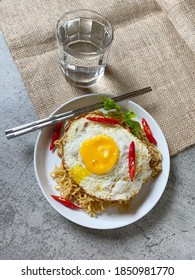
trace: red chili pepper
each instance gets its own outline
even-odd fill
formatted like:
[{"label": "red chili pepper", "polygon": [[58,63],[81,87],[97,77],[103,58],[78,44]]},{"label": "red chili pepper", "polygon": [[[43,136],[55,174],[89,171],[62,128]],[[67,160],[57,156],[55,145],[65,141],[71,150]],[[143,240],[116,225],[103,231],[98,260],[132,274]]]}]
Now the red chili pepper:
[{"label": "red chili pepper", "polygon": [[60,203],[67,207],[74,209],[80,209],[82,208],[77,205],[68,200],[67,200],[60,196],[52,195],[50,196]]},{"label": "red chili pepper", "polygon": [[90,117],[85,118],[91,121],[103,123],[108,124],[119,124],[121,123],[117,120],[112,118],[102,117],[96,117],[90,116],[92,117],[88,116]]},{"label": "red chili pepper", "polygon": [[150,143],[152,143],[156,145],[157,143],[157,142],[153,135],[149,125],[145,119],[143,117],[142,119],[142,124],[147,137]]},{"label": "red chili pepper", "polygon": [[62,122],[59,122],[54,129],[54,130],[50,146],[50,150],[54,150],[53,149],[55,146],[54,142],[59,139],[60,135],[61,128],[62,124]]},{"label": "red chili pepper", "polygon": [[133,181],[135,177],[136,170],[136,166],[135,151],[135,144],[133,140],[130,144],[129,149],[129,172],[131,181]]}]

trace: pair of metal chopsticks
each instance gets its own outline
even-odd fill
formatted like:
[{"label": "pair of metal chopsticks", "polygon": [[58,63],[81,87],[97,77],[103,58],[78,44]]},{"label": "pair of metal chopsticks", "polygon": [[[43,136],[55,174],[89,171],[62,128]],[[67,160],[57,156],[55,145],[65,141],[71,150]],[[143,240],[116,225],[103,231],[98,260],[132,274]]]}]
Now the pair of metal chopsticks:
[{"label": "pair of metal chopsticks", "polygon": [[[13,128],[5,130],[5,132],[7,139],[11,139],[43,128],[57,123],[61,121],[64,121],[71,118],[79,115],[86,112],[89,112],[102,107],[104,103],[101,102],[81,108],[74,110],[69,111],[59,114],[54,115],[47,118],[42,119]],[[145,88],[128,93],[127,93],[123,95],[111,98],[113,101],[118,102],[130,98],[128,97],[133,97],[138,96],[147,92],[148,92],[152,91],[151,87],[147,87]]]}]

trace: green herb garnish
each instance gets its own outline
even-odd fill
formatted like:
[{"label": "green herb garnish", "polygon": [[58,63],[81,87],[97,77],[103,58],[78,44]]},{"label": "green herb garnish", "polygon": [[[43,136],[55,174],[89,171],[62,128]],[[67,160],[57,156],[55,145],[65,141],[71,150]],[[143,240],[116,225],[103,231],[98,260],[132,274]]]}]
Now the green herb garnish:
[{"label": "green herb garnish", "polygon": [[105,97],[104,96],[102,97],[103,101],[103,109],[109,112],[105,115],[118,119],[121,123],[125,123],[126,125],[130,127],[132,134],[138,137],[139,138],[140,136],[141,126],[139,122],[134,120],[133,120],[136,116],[136,114],[132,111],[121,112],[121,107],[114,102],[111,98]]},{"label": "green herb garnish", "polygon": [[115,103],[111,98],[108,98],[103,96],[102,99],[103,99],[103,103],[104,107],[103,108],[107,111],[115,109],[116,111],[120,112],[120,106]]}]

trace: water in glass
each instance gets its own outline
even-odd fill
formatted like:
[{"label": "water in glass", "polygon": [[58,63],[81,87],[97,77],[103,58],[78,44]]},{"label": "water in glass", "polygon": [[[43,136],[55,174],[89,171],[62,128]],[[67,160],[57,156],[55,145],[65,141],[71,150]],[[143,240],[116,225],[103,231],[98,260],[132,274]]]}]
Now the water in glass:
[{"label": "water in glass", "polygon": [[92,85],[98,81],[104,74],[106,62],[110,47],[109,47],[112,34],[111,35],[104,25],[94,20],[82,17],[70,20],[60,27],[59,31],[59,35],[61,39],[62,44],[62,48],[60,56],[61,69],[64,75],[72,81],[73,81],[76,86],[83,87],[87,87]]}]

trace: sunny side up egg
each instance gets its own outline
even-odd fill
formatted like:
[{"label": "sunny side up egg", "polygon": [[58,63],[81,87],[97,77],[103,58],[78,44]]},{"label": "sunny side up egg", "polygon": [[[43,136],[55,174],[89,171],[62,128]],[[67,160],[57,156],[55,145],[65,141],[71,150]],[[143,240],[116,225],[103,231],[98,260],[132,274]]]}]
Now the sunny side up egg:
[{"label": "sunny side up egg", "polygon": [[[114,201],[123,200],[128,200],[136,195],[140,190],[143,183],[150,177],[152,170],[149,163],[151,158],[150,154],[147,148],[139,139],[134,136],[126,129],[120,125],[110,125],[94,122],[86,119],[86,116],[72,121],[66,132],[66,137],[63,149],[63,157],[65,165],[74,181],[88,193],[88,194],[104,200]],[[136,174],[135,178],[132,182],[129,175],[128,157],[129,146],[132,140],[135,142],[136,161]]]}]

